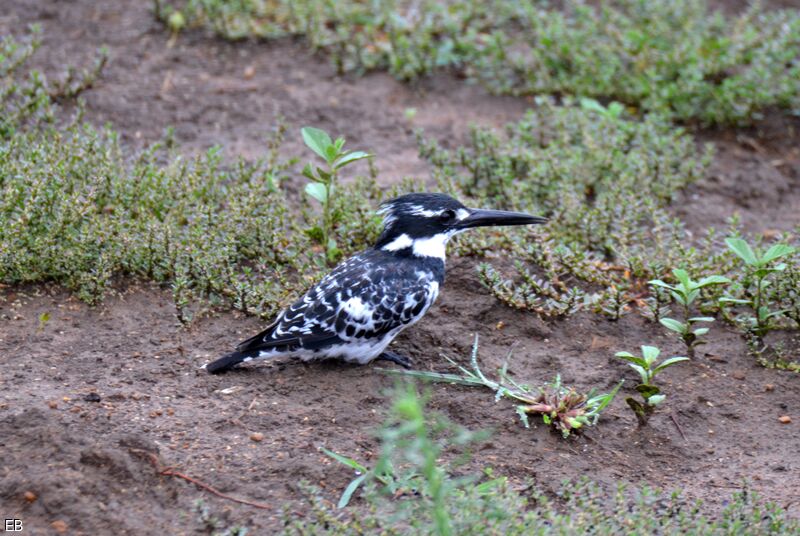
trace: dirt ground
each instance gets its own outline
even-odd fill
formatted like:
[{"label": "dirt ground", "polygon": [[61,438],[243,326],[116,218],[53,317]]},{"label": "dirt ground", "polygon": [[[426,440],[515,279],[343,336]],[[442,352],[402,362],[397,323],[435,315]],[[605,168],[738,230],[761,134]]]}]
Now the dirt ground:
[{"label": "dirt ground", "polygon": [[[321,446],[369,462],[377,454],[374,434],[387,408],[385,394],[395,381],[372,366],[266,364],[212,377],[197,368],[261,327],[261,321],[223,312],[182,329],[176,323],[170,297],[158,287],[127,281],[102,306],[90,308],[55,286],[0,289],[0,515],[21,518],[31,533],[108,534],[201,534],[208,530],[192,506],[200,498],[224,523],[241,524],[262,535],[279,526],[283,507],[298,517],[306,508],[298,482],[316,483],[334,500],[353,475],[318,451]],[[429,180],[426,164],[417,157],[413,129],[420,127],[430,136],[456,144],[472,123],[500,125],[519,116],[530,104],[524,100],[492,96],[445,73],[408,87],[383,74],[338,78],[328,63],[294,42],[230,44],[200,33],[181,36],[173,46],[149,12],[150,2],[6,0],[0,18],[0,34],[18,34],[31,22],[42,22],[44,44],[35,61],[52,76],[68,64],[86,64],[100,44],[109,46],[112,58],[98,85],[84,94],[91,122],[113,124],[132,147],[154,140],[171,124],[185,149],[199,151],[220,143],[230,155],[262,156],[265,137],[281,115],[294,133],[306,123],[345,135],[352,147],[375,151],[384,185],[410,175]],[[699,358],[666,374],[667,406],[641,431],[620,397],[605,414],[599,426],[568,442],[541,425],[525,431],[508,403],[494,403],[490,393],[445,385],[434,386],[431,406],[471,429],[492,428],[493,438],[478,449],[466,470],[489,467],[521,484],[529,479],[545,489],[555,489],[563,479],[584,476],[603,482],[647,483],[719,506],[747,480],[758,493],[800,516],[800,382],[797,375],[758,367],[747,354],[739,336],[719,322]],[[590,314],[550,323],[502,306],[478,283],[474,259],[451,259],[443,292],[428,316],[394,343],[423,370],[447,370],[442,353],[465,360],[475,332],[480,335],[484,371],[498,367],[511,344],[518,343],[510,371],[531,382],[550,380],[559,371],[565,382],[584,388],[608,389],[630,372],[611,355],[650,342],[672,355],[682,352],[679,345],[634,313],[615,323]],[[674,209],[698,234],[738,211],[749,231],[792,230],[800,213],[800,119],[771,111],[755,126],[749,129],[700,131],[699,140],[715,142],[719,151],[708,177],[685,193]],[[158,475],[151,456],[224,492],[270,506],[261,510],[220,499],[180,479]],[[286,145],[287,154],[303,154],[295,134]],[[409,106],[418,109],[412,123],[403,114]],[[43,312],[52,318],[42,327],[38,319]],[[781,425],[784,414],[795,422]]]}]

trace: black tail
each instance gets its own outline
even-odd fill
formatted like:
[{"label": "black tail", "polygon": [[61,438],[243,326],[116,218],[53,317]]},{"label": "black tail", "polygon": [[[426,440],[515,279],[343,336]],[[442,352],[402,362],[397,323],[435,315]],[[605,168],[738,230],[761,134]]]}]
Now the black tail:
[{"label": "black tail", "polygon": [[249,357],[253,354],[237,352],[233,352],[223,356],[216,360],[206,365],[205,368],[208,373],[215,374],[225,372],[229,370]]}]

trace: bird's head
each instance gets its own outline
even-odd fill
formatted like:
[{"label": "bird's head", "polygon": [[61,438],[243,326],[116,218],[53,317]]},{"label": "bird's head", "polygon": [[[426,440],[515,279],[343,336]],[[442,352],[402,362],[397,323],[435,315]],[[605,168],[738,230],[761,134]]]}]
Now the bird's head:
[{"label": "bird's head", "polygon": [[445,258],[445,246],[451,237],[470,228],[488,226],[541,224],[547,222],[546,218],[515,212],[468,208],[452,197],[439,193],[414,193],[401,196],[383,203],[379,211],[384,217],[384,228],[375,246],[376,249],[422,257]]}]

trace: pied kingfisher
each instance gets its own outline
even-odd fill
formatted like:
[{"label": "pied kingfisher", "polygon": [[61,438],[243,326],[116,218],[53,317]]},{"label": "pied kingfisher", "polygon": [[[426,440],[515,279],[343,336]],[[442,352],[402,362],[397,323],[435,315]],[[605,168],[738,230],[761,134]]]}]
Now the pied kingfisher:
[{"label": "pied kingfisher", "polygon": [[445,246],[451,237],[470,228],[485,226],[538,224],[546,222],[546,218],[513,212],[467,208],[456,200],[444,194],[413,193],[398,197],[383,204],[378,212],[384,216],[382,232],[375,246],[344,261],[292,305],[279,314],[273,323],[262,332],[238,345],[234,351],[208,364],[206,368],[209,373],[223,372],[240,363],[260,358],[293,357],[306,361],[335,358],[354,363],[366,364],[376,359],[384,359],[408,368],[412,364],[408,358],[386,350],[391,341],[403,330],[417,322],[425,314],[437,297],[445,272]]}]

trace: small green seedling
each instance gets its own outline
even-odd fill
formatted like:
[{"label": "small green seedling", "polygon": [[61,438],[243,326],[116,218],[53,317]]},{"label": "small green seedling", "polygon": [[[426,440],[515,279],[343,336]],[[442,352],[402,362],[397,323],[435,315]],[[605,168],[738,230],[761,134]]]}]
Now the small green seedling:
[{"label": "small green seedling", "polygon": [[661,393],[661,389],[654,384],[654,379],[657,374],[668,367],[680,362],[690,360],[686,357],[680,356],[668,358],[657,365],[657,360],[661,351],[656,347],[643,345],[641,358],[628,352],[617,352],[614,356],[629,362],[629,366],[639,373],[641,382],[635,389],[643,396],[644,404],[631,397],[626,398],[626,402],[635,413],[640,426],[645,426],[656,407],[666,399],[666,395]]},{"label": "small green seedling", "polygon": [[786,270],[786,263],[774,264],[778,259],[795,253],[795,247],[783,244],[775,244],[763,253],[756,251],[743,239],[731,237],[724,240],[730,249],[745,263],[745,274],[741,281],[737,283],[735,289],[741,292],[746,298],[738,298],[727,296],[720,299],[720,303],[746,305],[752,309],[753,315],[745,318],[745,323],[747,330],[759,339],[763,338],[772,327],[774,318],[786,312],[785,310],[770,311],[767,301],[767,288],[771,283],[767,278],[772,274]]},{"label": "small green seedling", "polygon": [[495,392],[495,400],[509,398],[522,403],[516,406],[517,412],[526,428],[529,427],[528,414],[540,414],[544,422],[561,432],[564,438],[584,427],[596,425],[602,411],[610,404],[621,386],[621,381],[610,393],[598,394],[593,390],[585,394],[564,386],[558,374],[554,381],[535,389],[517,382],[507,375],[508,361],[498,372],[498,381],[491,380],[482,371],[477,363],[478,339],[476,334],[471,355],[471,371],[445,356],[448,361],[460,370],[460,374],[441,373],[424,371],[385,369],[386,373],[415,377],[435,381],[485,387]]},{"label": "small green seedling", "polygon": [[301,133],[305,144],[325,161],[327,165],[327,170],[309,163],[302,169],[302,174],[312,181],[306,185],[305,192],[311,197],[320,202],[323,208],[323,220],[321,226],[315,226],[307,231],[310,237],[315,239],[324,246],[328,263],[333,263],[340,257],[341,253],[333,236],[333,206],[337,186],[339,170],[345,166],[359,160],[371,157],[371,154],[361,151],[344,151],[345,139],[340,137],[333,141],[329,135],[323,130],[311,127],[303,127]]},{"label": "small green seedling", "polygon": [[670,285],[660,280],[652,280],[647,283],[651,285],[667,289],[674,300],[683,307],[683,322],[670,318],[662,318],[658,321],[668,329],[677,333],[686,346],[689,358],[695,358],[695,348],[706,342],[700,338],[709,331],[709,327],[693,328],[697,322],[713,322],[715,318],[699,316],[692,318],[691,313],[692,305],[699,296],[702,289],[714,285],[727,284],[731,281],[724,277],[717,275],[708,276],[697,281],[692,280],[684,269],[674,269],[673,273],[678,283],[674,285]]}]

